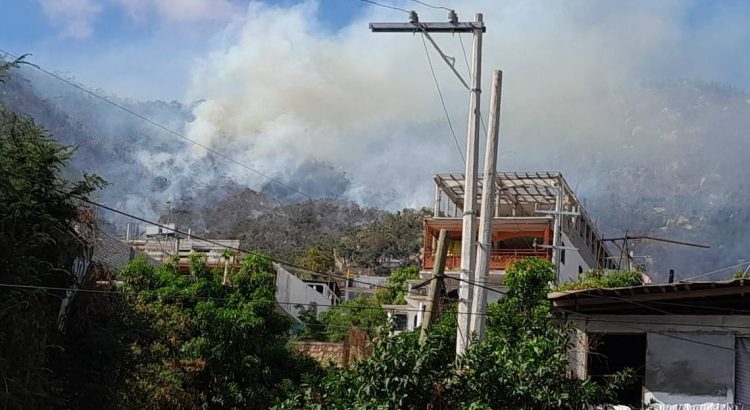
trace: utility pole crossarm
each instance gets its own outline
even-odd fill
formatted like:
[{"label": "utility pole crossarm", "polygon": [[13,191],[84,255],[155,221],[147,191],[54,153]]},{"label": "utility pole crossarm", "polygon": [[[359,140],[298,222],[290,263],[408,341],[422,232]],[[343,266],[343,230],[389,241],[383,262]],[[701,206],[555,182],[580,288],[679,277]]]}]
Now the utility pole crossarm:
[{"label": "utility pole crossarm", "polygon": [[406,23],[401,23],[385,22],[381,23],[374,22],[369,24],[369,26],[372,32],[388,32],[399,33],[408,32],[415,33],[423,31],[427,32],[444,33],[473,33],[477,30],[481,30],[482,32],[486,32],[486,27],[483,22],[459,22],[455,23],[447,22],[428,22]]}]

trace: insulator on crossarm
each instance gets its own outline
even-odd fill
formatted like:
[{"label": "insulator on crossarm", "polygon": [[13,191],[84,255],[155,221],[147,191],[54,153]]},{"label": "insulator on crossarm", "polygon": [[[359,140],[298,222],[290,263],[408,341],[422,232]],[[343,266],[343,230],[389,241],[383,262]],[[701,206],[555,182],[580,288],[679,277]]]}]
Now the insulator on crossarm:
[{"label": "insulator on crossarm", "polygon": [[448,14],[448,18],[450,23],[455,24],[459,23],[458,22],[458,17],[456,12],[454,11],[456,10],[450,10]]}]

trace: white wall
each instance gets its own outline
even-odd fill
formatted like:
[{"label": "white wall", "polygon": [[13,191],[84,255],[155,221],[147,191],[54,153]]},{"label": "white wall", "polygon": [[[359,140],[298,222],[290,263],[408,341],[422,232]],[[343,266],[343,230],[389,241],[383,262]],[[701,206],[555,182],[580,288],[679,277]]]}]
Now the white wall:
[{"label": "white wall", "polygon": [[669,332],[660,334],[652,333],[647,334],[647,345],[645,387],[660,404],[681,404],[722,403],[733,402],[734,378],[734,334],[726,333]]},{"label": "white wall", "polygon": [[[750,330],[750,315],[587,315],[573,314],[568,317],[574,321],[576,328],[589,333],[647,333],[645,388],[647,395],[666,405],[713,403],[717,404],[732,403],[734,399],[735,377],[735,338],[741,336],[746,336]],[[666,407],[656,408],[691,408],[691,407]]]},{"label": "white wall", "polygon": [[315,303],[318,305],[317,309],[318,313],[328,310],[328,306],[332,303],[325,296],[309,287],[306,283],[277,264],[273,264],[276,274],[276,300],[280,307],[290,316],[299,321],[299,310],[293,304],[300,303],[308,304]]},{"label": "white wall", "polygon": [[[559,268],[560,276],[560,283],[577,279],[579,272],[579,267],[585,272],[587,272],[594,267],[583,258],[580,252],[568,249],[569,250],[565,250],[565,263],[561,263]],[[574,243],[567,234],[563,232],[561,235],[562,243],[567,247],[574,247],[578,245],[578,243]],[[584,248],[583,252],[588,252]]]}]

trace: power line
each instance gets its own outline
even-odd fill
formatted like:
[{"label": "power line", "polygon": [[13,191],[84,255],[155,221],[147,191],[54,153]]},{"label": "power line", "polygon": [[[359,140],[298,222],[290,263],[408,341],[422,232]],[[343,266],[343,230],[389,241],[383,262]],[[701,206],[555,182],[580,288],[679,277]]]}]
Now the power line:
[{"label": "power line", "polygon": [[437,9],[442,9],[448,11],[453,11],[455,10],[442,6],[440,6],[432,5],[420,0],[411,0],[411,1],[425,6],[430,8]]},{"label": "power line", "polygon": [[497,293],[504,295],[508,293],[507,292],[497,289],[486,286],[478,283],[474,281],[465,280],[460,278],[461,277],[457,277],[453,278],[450,278],[456,280],[460,282],[462,282],[475,286],[491,291]]},{"label": "power line", "polygon": [[385,8],[404,12],[408,14],[412,12],[411,11],[401,8],[376,2],[371,0],[360,0],[360,1],[372,4],[381,7]]},{"label": "power line", "polygon": [[[590,317],[570,318],[564,318],[552,316],[528,317],[532,320],[555,320],[567,322],[592,322],[615,323],[638,325],[658,325],[724,329],[724,330],[741,329],[750,329],[750,326],[734,325],[715,325],[703,323],[666,322],[635,320],[622,320],[614,318],[594,318]],[[159,295],[158,292],[148,291],[133,292],[92,289],[76,289],[75,293],[108,294],[124,296],[136,296],[140,295],[159,296],[166,298],[210,300],[226,300],[228,298],[192,295],[181,295],[177,294]],[[326,307],[330,308],[356,310],[375,310],[426,313],[426,310],[405,308],[401,309],[389,309],[381,307],[371,306],[323,305],[309,302],[281,302],[273,301],[277,305]],[[727,347],[660,332],[649,331],[645,329],[628,326],[632,329],[685,341],[728,350],[734,350]],[[0,288],[13,288],[29,290],[51,290],[68,292],[72,289],[52,286],[20,285],[0,283]],[[480,316],[491,316],[491,313],[481,313]],[[452,312],[458,315],[466,313]],[[340,327],[331,325],[325,327]],[[249,301],[257,303],[262,301]],[[341,328],[348,328],[346,325]]]},{"label": "power line", "polygon": [[430,57],[428,48],[424,37],[424,33],[422,33],[422,40],[425,52],[426,57],[428,62],[431,74],[432,74],[445,116],[456,147],[463,162],[466,163],[465,157],[462,151],[453,127],[448,110],[446,106],[444,98]]},{"label": "power line", "polygon": [[[48,188],[91,205],[113,212],[117,214],[165,229],[175,233],[192,237],[221,247],[256,256],[265,258],[275,263],[317,275],[325,277],[349,280],[355,283],[359,283],[374,287],[388,289],[391,287],[356,280],[340,275],[319,272],[314,270],[273,258],[267,255],[238,247],[229,246],[225,244],[221,243],[173,228],[108,206],[91,200],[85,197],[68,192],[53,186]],[[25,177],[4,169],[0,169],[0,172],[37,184],[42,185],[30,178]]]},{"label": "power line", "polygon": [[[67,79],[34,64],[29,64],[38,70],[56,79],[89,95],[140,119],[153,126],[202,148],[211,153],[235,164],[268,180],[278,185],[302,195],[310,199],[315,199],[312,195],[306,193],[262,172],[242,163],[219,151],[186,136],[165,126],[118,103],[111,100]],[[17,58],[16,56],[0,48],[0,52],[12,58]]]},{"label": "power line", "polygon": [[696,278],[707,276],[711,275],[712,274],[724,271],[728,269],[734,268],[750,264],[750,261],[744,261],[744,262],[729,266],[719,269],[704,273],[698,274],[679,281],[682,282],[686,282]]}]

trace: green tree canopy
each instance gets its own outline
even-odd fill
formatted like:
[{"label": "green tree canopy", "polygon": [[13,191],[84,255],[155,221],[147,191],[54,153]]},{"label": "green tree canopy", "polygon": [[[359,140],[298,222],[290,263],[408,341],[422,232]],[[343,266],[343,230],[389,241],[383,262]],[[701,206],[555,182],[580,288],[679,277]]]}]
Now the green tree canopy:
[{"label": "green tree canopy", "polygon": [[[0,282],[9,285],[59,287],[69,287],[73,280],[71,273],[73,262],[84,242],[74,229],[79,212],[79,204],[67,192],[82,196],[90,194],[104,182],[94,176],[85,176],[77,181],[69,181],[62,176],[73,150],[59,144],[31,119],[7,111],[0,106]],[[51,368],[53,359],[61,349],[62,337],[57,330],[56,322],[60,304],[61,293],[37,289],[3,287],[0,292],[0,405],[6,408],[34,408],[47,407],[63,400],[53,392],[62,385]],[[11,66],[4,64],[0,69],[0,74]]]},{"label": "green tree canopy", "polygon": [[350,408],[407,409],[423,409],[430,405],[435,409],[581,409],[612,400],[617,389],[625,384],[628,374],[622,374],[607,384],[598,384],[590,380],[576,380],[567,377],[570,328],[557,324],[552,320],[546,295],[555,273],[550,262],[528,257],[509,268],[506,283],[509,288],[507,295],[491,307],[487,338],[473,343],[464,355],[455,360],[455,314],[450,308],[430,330],[425,343],[419,343],[417,332],[407,332],[391,337],[377,338],[374,342],[374,354],[369,358],[358,362],[344,371],[332,372],[316,383],[298,390],[285,401],[278,404],[279,408],[307,408],[346,409]]}]

